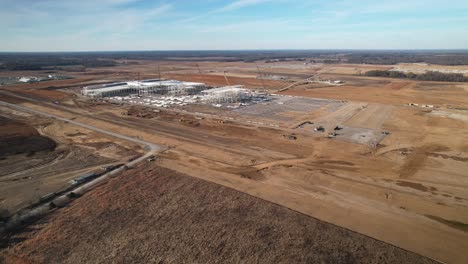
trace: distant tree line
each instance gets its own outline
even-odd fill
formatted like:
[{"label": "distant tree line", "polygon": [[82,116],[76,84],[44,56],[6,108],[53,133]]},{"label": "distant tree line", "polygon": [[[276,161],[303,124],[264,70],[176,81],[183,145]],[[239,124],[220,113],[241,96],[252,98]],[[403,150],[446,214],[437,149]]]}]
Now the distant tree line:
[{"label": "distant tree line", "polygon": [[10,54],[8,55],[0,55],[0,70],[20,71],[37,70],[49,70],[55,68],[60,69],[60,67],[71,66],[79,66],[87,68],[90,67],[110,67],[118,65],[114,60],[102,59],[98,57],[86,56],[77,57],[57,56],[40,55],[18,54]]},{"label": "distant tree line", "polygon": [[388,65],[392,65],[400,63],[424,63],[442,65],[468,65],[468,53],[437,53],[403,52],[401,53],[359,53],[346,55],[347,62],[355,64],[371,64]]},{"label": "distant tree line", "polygon": [[456,82],[468,82],[468,77],[466,77],[462,74],[454,73],[445,73],[434,71],[429,71],[425,73],[421,74],[417,74],[410,72],[408,73],[397,71],[372,70],[365,73],[366,76],[379,77],[398,78],[411,79],[425,81],[433,81]]},{"label": "distant tree line", "polygon": [[42,70],[53,67],[81,66],[85,67],[108,67],[118,65],[118,60],[156,60],[179,61],[183,60],[200,61],[217,61],[224,62],[239,61],[250,62],[263,61],[270,62],[293,61],[300,61],[332,64],[339,63],[372,64],[384,64],[391,65],[401,63],[424,63],[444,65],[468,65],[468,51],[377,51],[339,50],[246,50],[228,51],[217,50],[213,51],[132,51],[110,52],[67,52],[45,53],[0,53],[0,70]]}]

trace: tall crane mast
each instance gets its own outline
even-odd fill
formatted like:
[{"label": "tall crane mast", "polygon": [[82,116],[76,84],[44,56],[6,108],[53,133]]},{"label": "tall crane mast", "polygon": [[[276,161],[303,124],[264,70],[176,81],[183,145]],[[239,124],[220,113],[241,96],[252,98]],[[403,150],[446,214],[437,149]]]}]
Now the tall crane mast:
[{"label": "tall crane mast", "polygon": [[262,86],[265,91],[265,85],[264,80],[262,75],[263,75],[261,72],[259,67],[257,63],[256,65],[258,72],[262,85]]},{"label": "tall crane mast", "polygon": [[137,85],[138,93],[138,97],[139,97],[143,96],[141,95],[140,82],[140,72],[138,72],[137,75]]},{"label": "tall crane mast", "polygon": [[161,75],[160,65],[158,63],[158,68],[159,78],[160,88],[162,86],[162,82]]}]

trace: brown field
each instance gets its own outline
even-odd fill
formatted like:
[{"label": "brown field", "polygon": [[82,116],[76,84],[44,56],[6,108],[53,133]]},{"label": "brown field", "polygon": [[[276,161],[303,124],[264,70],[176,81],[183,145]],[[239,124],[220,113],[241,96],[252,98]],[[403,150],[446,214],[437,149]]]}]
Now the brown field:
[{"label": "brown field", "polygon": [[[27,158],[30,158],[38,152],[49,152],[54,151],[56,144],[54,141],[49,138],[42,136],[32,127],[24,123],[0,116],[0,125],[1,129],[0,136],[0,157],[3,164],[11,163],[8,157],[18,155],[27,154]],[[8,174],[9,170],[3,170],[0,174]],[[18,167],[16,163],[14,167]]]},{"label": "brown field", "polygon": [[466,76],[468,76],[468,65],[460,65],[456,66],[444,65],[437,65],[417,64],[405,63],[401,63],[397,65],[394,68],[400,71],[419,73],[423,73],[426,71],[441,71],[447,73],[461,73],[465,75]]},{"label": "brown field", "polygon": [[[261,202],[256,197],[304,214],[373,238],[423,256],[450,263],[466,263],[468,259],[468,209],[468,89],[466,84],[364,77],[359,74],[372,69],[387,69],[393,66],[353,65],[305,65],[299,62],[275,63],[257,63],[263,72],[289,76],[289,81],[262,81],[255,78],[258,72],[255,64],[238,62],[199,62],[201,73],[193,62],[156,62],[144,61],[137,65],[93,69],[84,73],[74,73],[72,86],[50,90],[54,84],[46,83],[33,86],[7,86],[9,92],[41,101],[32,101],[0,93],[0,100],[11,102],[166,146],[168,150],[160,155],[158,166],[169,169],[174,177],[180,173],[218,184],[214,185],[189,178],[191,182],[202,182],[207,193],[226,187],[251,195],[249,205]],[[208,106],[188,106],[155,112],[150,109],[132,109],[127,105],[114,105],[93,101],[75,94],[84,83],[133,78],[140,72],[140,78],[157,78],[159,64],[164,78],[202,82],[212,85],[225,85],[224,70],[231,84],[241,84],[253,89],[265,86],[269,91],[298,97],[278,96],[284,103],[248,107],[233,111],[216,109]],[[154,255],[156,260],[173,258],[176,251],[190,260],[204,262],[213,260],[212,244],[194,243],[188,248],[177,247],[166,253],[146,254],[153,247],[156,253],[164,247],[149,237],[135,237],[124,239],[133,227],[158,233],[155,223],[124,219],[126,236],[118,233],[119,221],[112,222],[107,218],[113,205],[104,201],[113,195],[120,196],[103,187],[81,198],[71,206],[57,211],[39,225],[40,231],[26,236],[24,241],[8,251],[8,259],[21,258],[39,260],[55,249],[41,237],[47,234],[58,240],[66,233],[55,233],[54,229],[76,218],[75,207],[88,222],[79,226],[94,231],[103,226],[105,234],[113,235],[106,245],[89,239],[87,245],[79,244],[77,255],[60,251],[55,257],[66,256],[70,263],[80,257],[93,257],[84,253],[92,244],[101,246],[120,245],[129,255],[114,255],[120,260],[141,253],[144,262]],[[132,155],[125,151],[119,154],[89,143],[115,141],[98,134],[55,121],[49,130],[38,130],[62,145],[85,147],[92,155],[103,156],[118,163]],[[168,216],[164,234],[175,234],[178,227],[174,222],[191,220],[193,210],[173,208],[174,216]],[[230,238],[226,260],[235,262],[243,250],[250,247],[235,240],[232,230],[225,229]],[[361,256],[356,250],[348,253],[359,262],[380,262],[376,254],[384,251],[395,252],[388,245],[374,252],[368,247]],[[109,186],[129,185],[129,193],[135,193],[136,183],[148,181],[137,168],[134,182],[122,176],[112,180]],[[298,237],[296,227],[285,217],[270,215],[269,221],[278,221],[284,235]],[[183,184],[174,182],[174,186],[164,185],[176,200],[191,197],[201,191],[187,189],[176,195]],[[153,212],[130,208],[126,202],[117,216],[137,214],[146,220],[155,217]],[[306,78],[318,74],[322,79],[343,80],[345,84],[338,86],[302,82]],[[193,233],[190,241],[198,241],[200,233],[208,232],[215,244],[223,237],[203,225]],[[263,217],[257,216],[241,232],[252,232],[247,228],[261,227]],[[335,139],[325,136],[337,126],[343,126]],[[41,127],[30,116],[20,120],[33,127]],[[273,260],[289,262],[272,252],[264,255]],[[160,235],[170,243],[188,245],[188,241],[176,240]],[[399,253],[381,261],[399,262]],[[118,141],[117,145],[136,151],[129,143]],[[325,127],[326,133],[313,132],[313,128],[319,125]],[[343,255],[336,256],[329,252],[324,254],[339,262]],[[208,200],[220,202],[217,206],[225,205],[222,199],[211,196]],[[131,241],[143,239],[141,251]],[[302,242],[300,250],[317,252]],[[213,216],[210,220],[219,225],[225,220]],[[319,254],[311,257],[314,262],[324,261]],[[159,201],[149,199],[148,205],[157,207]],[[218,215],[229,215],[234,209],[228,208]],[[206,246],[207,251],[197,251],[198,244]],[[345,241],[348,235],[332,235]],[[10,117],[20,118],[19,113],[10,113]],[[100,194],[104,199],[92,205]],[[288,255],[292,262],[304,262]],[[214,210],[209,206],[199,206],[205,210]],[[333,247],[335,242],[322,243]],[[199,118],[198,113],[210,114]],[[8,196],[0,204],[8,203]],[[411,107],[409,102],[421,105]],[[244,256],[255,254],[249,251]]]},{"label": "brown field", "polygon": [[[201,82],[205,83],[209,85],[218,86],[223,86],[228,85],[224,77],[219,75],[197,74],[174,74],[166,74],[167,78],[176,79],[180,80]],[[266,80],[262,82],[261,80],[254,78],[245,78],[229,76],[228,78],[229,84],[242,85],[253,88],[263,88],[263,84],[265,87],[265,89],[273,89],[281,86],[283,82],[274,81],[270,81]]]},{"label": "brown field", "polygon": [[129,171],[81,198],[70,206],[54,213],[30,227],[30,231],[19,234],[11,238],[21,241],[17,245],[0,256],[5,263],[106,263],[110,261],[122,263],[210,263],[217,262],[236,263],[240,262],[251,263],[386,263],[436,263],[428,259],[348,230],[329,224],[282,207],[227,188],[152,165]]}]

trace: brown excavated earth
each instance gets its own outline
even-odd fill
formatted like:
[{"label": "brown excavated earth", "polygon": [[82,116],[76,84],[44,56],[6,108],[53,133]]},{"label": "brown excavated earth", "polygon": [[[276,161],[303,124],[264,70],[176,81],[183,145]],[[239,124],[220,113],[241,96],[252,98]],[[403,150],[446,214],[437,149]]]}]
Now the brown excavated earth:
[{"label": "brown excavated earth", "polygon": [[146,163],[144,168],[129,171],[80,198],[68,207],[59,210],[9,240],[17,243],[4,251],[0,258],[2,263],[433,263],[433,261],[412,253],[343,228],[332,225],[257,198],[211,183]]}]

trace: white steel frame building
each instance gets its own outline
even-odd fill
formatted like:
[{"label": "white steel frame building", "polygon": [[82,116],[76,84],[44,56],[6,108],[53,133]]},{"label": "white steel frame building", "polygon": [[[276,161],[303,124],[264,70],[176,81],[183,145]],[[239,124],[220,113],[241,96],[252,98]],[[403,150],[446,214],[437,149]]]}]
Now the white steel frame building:
[{"label": "white steel frame building", "polygon": [[206,84],[193,82],[185,82],[174,80],[160,80],[156,79],[154,80],[132,81],[84,87],[81,93],[86,96],[97,98],[117,96],[132,94],[144,95],[153,94],[160,94],[181,95],[194,94],[207,88]]},{"label": "white steel frame building", "polygon": [[228,86],[211,89],[201,91],[201,94],[206,97],[209,102],[220,104],[221,103],[235,103],[251,97],[250,91],[244,88],[240,84],[235,86]]}]

